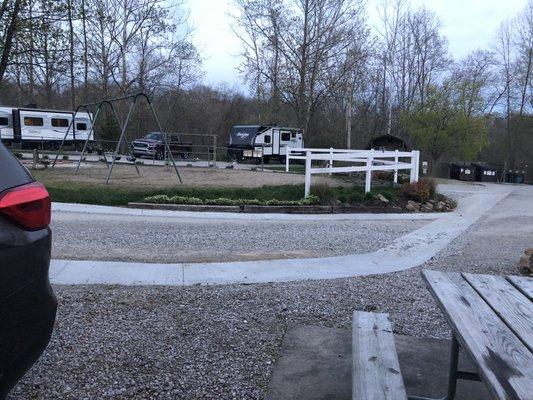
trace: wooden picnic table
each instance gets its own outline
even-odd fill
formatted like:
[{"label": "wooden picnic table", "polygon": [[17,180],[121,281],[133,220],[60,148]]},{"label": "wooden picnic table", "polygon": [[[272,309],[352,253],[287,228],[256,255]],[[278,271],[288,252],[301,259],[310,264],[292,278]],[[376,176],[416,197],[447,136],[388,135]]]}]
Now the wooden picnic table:
[{"label": "wooden picnic table", "polygon": [[[447,400],[454,399],[457,379],[482,380],[495,399],[508,400],[533,400],[533,278],[514,276],[509,277],[486,275],[450,273],[426,270],[421,273],[429,289],[439,305],[452,330],[452,343]],[[460,349],[466,351],[477,366],[477,373],[458,371],[458,354]],[[408,397],[412,399],[422,399],[417,397]]]}]

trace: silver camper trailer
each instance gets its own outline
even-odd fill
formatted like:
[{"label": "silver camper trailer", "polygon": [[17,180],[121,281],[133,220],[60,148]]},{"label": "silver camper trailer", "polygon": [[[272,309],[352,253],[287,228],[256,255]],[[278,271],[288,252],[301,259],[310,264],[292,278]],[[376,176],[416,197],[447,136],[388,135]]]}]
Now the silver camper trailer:
[{"label": "silver camper trailer", "polygon": [[89,140],[93,140],[91,121],[91,115],[86,112],[78,112],[75,116],[73,111],[48,110],[33,108],[23,108],[0,106],[0,138],[3,143],[7,145],[15,144],[23,148],[43,147],[54,148],[58,148],[68,130],[66,138],[66,143],[75,145],[84,142],[90,134]]},{"label": "silver camper trailer", "polygon": [[304,148],[303,134],[301,129],[277,126],[247,125],[242,126],[234,126],[230,132],[228,148],[228,154],[230,158],[238,160],[249,159],[260,161],[262,156],[264,162],[268,163],[271,158],[276,158],[284,162],[288,147],[295,148]]}]

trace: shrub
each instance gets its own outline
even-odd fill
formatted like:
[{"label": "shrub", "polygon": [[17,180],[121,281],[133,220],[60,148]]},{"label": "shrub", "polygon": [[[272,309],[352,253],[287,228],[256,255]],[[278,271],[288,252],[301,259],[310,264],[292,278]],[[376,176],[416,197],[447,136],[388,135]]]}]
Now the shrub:
[{"label": "shrub", "polygon": [[22,153],[16,152],[14,152],[13,155],[17,158],[22,159],[23,157]]},{"label": "shrub", "polygon": [[348,200],[347,196],[343,194],[342,194],[337,197],[337,200],[342,203],[346,203]]},{"label": "shrub", "polygon": [[69,160],[69,156],[67,155],[63,155],[62,158],[63,161],[65,161]]},{"label": "shrub", "polygon": [[299,200],[285,200],[271,199],[266,201],[262,201],[257,199],[233,199],[221,197],[213,199],[206,199],[204,200],[196,197],[178,196],[170,197],[166,195],[154,195],[154,196],[143,197],[143,202],[160,204],[176,204],[199,205],[224,205],[229,206],[250,205],[285,206],[295,206],[314,205],[319,203],[318,197],[311,195],[306,198]]},{"label": "shrub", "polygon": [[428,187],[430,195],[430,199],[434,199],[436,195],[437,191],[437,180],[431,177],[424,177],[420,179],[421,182]]},{"label": "shrub", "polygon": [[334,193],[328,183],[324,181],[315,183],[311,187],[311,194],[315,196],[315,197],[319,199],[319,203],[323,205],[328,205],[332,203],[335,197]]},{"label": "shrub", "polygon": [[316,205],[320,204],[320,200],[317,196],[313,195],[310,195],[305,198],[299,201],[299,204],[302,205]]},{"label": "shrub", "polygon": [[171,204],[177,204],[198,205],[203,205],[204,203],[205,202],[201,199],[196,197],[174,196],[169,199]]},{"label": "shrub", "polygon": [[362,202],[364,197],[363,194],[356,192],[352,192],[354,193],[349,194],[347,198],[347,202],[351,204],[355,204],[360,203]]},{"label": "shrub", "polygon": [[240,201],[241,205],[245,205],[243,204],[250,205],[261,205],[265,204],[261,201],[257,199],[251,199],[249,200],[242,200]]},{"label": "shrub", "polygon": [[404,183],[402,186],[402,194],[410,200],[416,201],[422,203],[424,203],[433,198],[435,198],[436,192],[436,183],[435,179],[431,178],[421,178],[418,182],[410,183]]},{"label": "shrub", "polygon": [[272,200],[267,200],[264,204],[268,206],[278,206],[283,205],[283,202],[279,200],[275,199],[270,199]]},{"label": "shrub", "polygon": [[239,201],[237,200],[226,198],[218,198],[214,199],[208,199],[204,201],[205,204],[214,205],[226,205],[230,206],[235,205],[239,205]]},{"label": "shrub", "polygon": [[392,181],[393,179],[394,173],[390,171],[374,171],[373,174],[373,180],[388,181]]},{"label": "shrub", "polygon": [[169,196],[165,195],[157,195],[153,196],[145,197],[143,200],[143,202],[160,204],[164,204],[169,203],[170,199]]},{"label": "shrub", "polygon": [[44,160],[48,160],[49,158],[49,156],[45,154],[45,155],[42,156],[43,161]]}]

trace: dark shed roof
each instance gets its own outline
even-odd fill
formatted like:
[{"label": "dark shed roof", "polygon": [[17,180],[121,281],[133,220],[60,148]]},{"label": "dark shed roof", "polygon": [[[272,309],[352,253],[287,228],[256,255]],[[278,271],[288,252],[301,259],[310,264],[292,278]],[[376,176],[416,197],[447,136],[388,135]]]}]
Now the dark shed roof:
[{"label": "dark shed roof", "polygon": [[372,138],[367,145],[366,149],[375,149],[384,148],[387,150],[393,150],[410,151],[412,148],[406,140],[397,136],[386,134]]}]

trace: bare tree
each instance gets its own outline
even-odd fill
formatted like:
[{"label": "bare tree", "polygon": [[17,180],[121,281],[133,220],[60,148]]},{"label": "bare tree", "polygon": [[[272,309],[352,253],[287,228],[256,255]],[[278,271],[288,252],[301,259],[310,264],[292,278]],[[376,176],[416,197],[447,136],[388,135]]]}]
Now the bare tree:
[{"label": "bare tree", "polygon": [[11,54],[19,20],[19,14],[21,10],[22,0],[3,0],[2,4],[0,7],[0,22],[4,28],[0,30],[0,44],[2,49],[0,59],[0,83],[2,83],[6,70],[9,64]]},{"label": "bare tree", "polygon": [[346,63],[346,56],[354,39],[359,38],[358,32],[365,27],[362,18],[363,7],[361,1],[351,0],[303,0],[291,1],[287,0],[275,2],[270,0],[236,0],[235,4],[239,10],[239,15],[234,16],[237,28],[235,29],[244,46],[243,57],[243,69],[247,78],[255,86],[258,96],[266,87],[265,93],[279,94],[281,100],[290,106],[294,111],[296,124],[305,131],[309,131],[310,121],[319,104],[339,88],[350,68],[340,66]]}]

